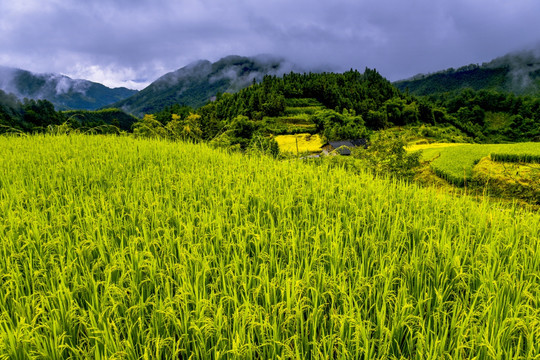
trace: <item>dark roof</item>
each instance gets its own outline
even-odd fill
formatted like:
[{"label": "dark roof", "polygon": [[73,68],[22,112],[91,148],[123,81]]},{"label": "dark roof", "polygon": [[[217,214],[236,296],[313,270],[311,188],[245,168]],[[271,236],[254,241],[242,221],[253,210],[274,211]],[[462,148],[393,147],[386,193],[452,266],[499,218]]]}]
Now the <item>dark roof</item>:
[{"label": "dark roof", "polygon": [[366,148],[367,146],[367,140],[365,139],[354,139],[349,141],[355,146],[362,146]]},{"label": "dark roof", "polygon": [[367,143],[366,139],[351,139],[353,140],[331,141],[327,143],[334,149],[337,149],[337,152],[342,155],[351,155],[351,152],[349,148],[351,148],[355,147],[362,146],[365,148],[367,147]]}]

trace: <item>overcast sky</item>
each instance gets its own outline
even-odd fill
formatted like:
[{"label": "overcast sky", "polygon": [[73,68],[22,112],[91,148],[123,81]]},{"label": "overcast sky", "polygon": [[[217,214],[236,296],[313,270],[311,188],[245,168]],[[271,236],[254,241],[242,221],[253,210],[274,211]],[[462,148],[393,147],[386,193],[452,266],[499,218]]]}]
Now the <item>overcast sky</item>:
[{"label": "overcast sky", "polygon": [[374,68],[392,81],[415,75],[468,64],[486,62],[512,51],[540,46],[540,0],[263,0],[0,0],[0,64],[40,72],[62,73],[74,78],[85,78],[112,86],[124,86],[140,89],[163,74],[177,69],[199,59],[214,61],[231,54],[248,56],[260,54],[278,55],[304,67],[330,66],[335,70]]}]

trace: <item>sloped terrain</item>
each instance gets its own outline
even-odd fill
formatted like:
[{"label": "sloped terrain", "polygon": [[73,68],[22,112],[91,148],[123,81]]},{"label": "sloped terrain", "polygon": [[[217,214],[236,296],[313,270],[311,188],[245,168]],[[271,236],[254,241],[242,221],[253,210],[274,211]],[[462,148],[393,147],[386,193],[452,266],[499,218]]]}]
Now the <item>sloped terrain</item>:
[{"label": "sloped terrain", "polygon": [[417,95],[428,95],[438,93],[457,91],[467,88],[471,88],[475,90],[492,90],[504,92],[511,92],[518,95],[527,94],[540,94],[540,57],[537,51],[531,50],[517,53],[512,53],[498,58],[490,62],[481,65],[473,64],[456,69],[449,69],[431,74],[420,74],[410,79],[395,82],[394,85],[403,91],[407,90],[411,93]]},{"label": "sloped terrain", "polygon": [[125,88],[119,88],[111,89],[101,84],[85,80],[78,80],[72,79],[64,75],[54,74],[35,74],[24,70],[0,67],[0,89],[8,93],[12,93],[21,100],[24,98],[33,99],[44,99],[49,101],[54,104],[57,110],[67,110],[71,109],[88,110],[95,110],[131,96],[138,91]]},{"label": "sloped terrain", "polygon": [[111,105],[122,109],[137,116],[154,113],[174,104],[186,105],[196,108],[203,105],[220,93],[228,92],[233,93],[250,85],[255,81],[261,81],[264,75],[279,75],[291,70],[290,64],[285,63],[283,59],[268,57],[252,57],[228,56],[214,63],[204,60],[195,62],[176,71],[166,74],[135,95],[129,98]]},{"label": "sloped terrain", "polygon": [[447,196],[412,185],[375,178],[369,173],[352,174],[344,169],[213,150],[205,145],[107,136],[32,136],[22,137],[0,137],[0,279],[0,358],[69,358],[297,358],[304,354],[317,358],[438,358],[532,358],[540,352],[540,314],[537,303],[540,293],[538,278],[540,215],[504,205]]}]

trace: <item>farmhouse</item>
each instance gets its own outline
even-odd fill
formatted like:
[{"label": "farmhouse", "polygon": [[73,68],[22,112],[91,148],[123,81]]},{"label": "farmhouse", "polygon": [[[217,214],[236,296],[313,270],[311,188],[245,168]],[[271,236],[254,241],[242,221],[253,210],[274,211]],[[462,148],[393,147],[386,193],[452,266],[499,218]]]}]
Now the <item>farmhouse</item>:
[{"label": "farmhouse", "polygon": [[367,139],[351,139],[353,140],[331,141],[324,144],[322,148],[325,155],[333,154],[337,154],[347,156],[351,155],[351,148],[362,146],[362,147],[367,148]]}]

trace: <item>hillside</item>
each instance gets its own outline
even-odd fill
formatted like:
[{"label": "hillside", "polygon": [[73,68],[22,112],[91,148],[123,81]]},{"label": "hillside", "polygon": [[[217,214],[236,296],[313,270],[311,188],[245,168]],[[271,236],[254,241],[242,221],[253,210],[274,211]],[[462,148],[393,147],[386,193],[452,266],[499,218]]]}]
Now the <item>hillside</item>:
[{"label": "hillside", "polygon": [[217,358],[226,353],[239,358],[294,358],[296,354],[316,354],[315,358],[527,358],[540,352],[540,315],[535,304],[540,294],[537,269],[540,215],[506,206],[441,195],[435,191],[374,178],[371,173],[352,174],[343,169],[217,151],[201,145],[125,137],[72,135],[66,136],[0,137],[0,270],[3,293],[0,304],[0,356],[8,358],[115,358],[128,354],[133,358]]},{"label": "hillside", "polygon": [[87,129],[95,129],[104,126],[111,125],[121,130],[128,131],[132,131],[132,126],[138,119],[131,115],[126,113],[119,109],[110,108],[112,109],[94,110],[95,111],[82,110],[71,110],[63,112],[64,117],[71,127],[82,130]]},{"label": "hillside", "polygon": [[409,79],[396,82],[393,84],[403,91],[407,90],[411,93],[417,95],[427,95],[438,93],[458,91],[467,88],[475,90],[493,90],[503,92],[511,92],[517,95],[529,94],[533,95],[540,94],[540,55],[535,51],[525,51],[518,53],[512,53],[481,65],[473,64],[456,69],[449,69],[431,74],[421,74]]},{"label": "hillside", "polygon": [[54,74],[37,74],[24,70],[5,67],[0,67],[0,89],[7,93],[11,93],[21,100],[25,98],[37,100],[44,99],[52,102],[57,110],[81,109],[88,110],[95,110],[135,94],[137,91],[124,88],[117,88],[111,89],[101,84],[85,80],[76,79],[72,79],[64,75]]},{"label": "hillside", "polygon": [[281,75],[293,69],[291,65],[279,58],[261,56],[257,57],[228,56],[214,63],[206,60],[197,61],[178,70],[167,74],[161,77],[147,87],[131,97],[111,105],[122,109],[137,116],[154,113],[174,104],[184,105],[196,108],[202,106],[217,94],[227,92],[232,93],[248,86],[255,81],[261,81],[264,75]]}]

